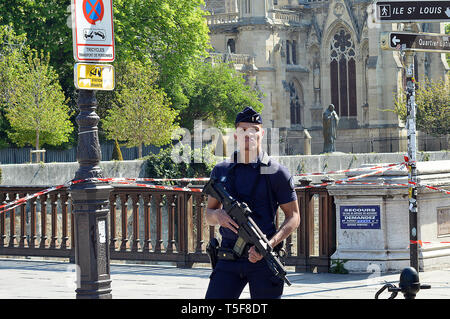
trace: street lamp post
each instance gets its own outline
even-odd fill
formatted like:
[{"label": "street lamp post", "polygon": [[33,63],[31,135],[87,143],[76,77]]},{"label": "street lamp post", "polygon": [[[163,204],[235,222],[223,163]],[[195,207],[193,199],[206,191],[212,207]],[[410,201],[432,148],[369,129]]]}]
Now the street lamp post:
[{"label": "street lamp post", "polygon": [[[111,290],[110,267],[109,261],[108,208],[109,195],[112,188],[108,183],[89,180],[85,182],[73,184],[70,189],[74,210],[75,252],[75,262],[77,266],[78,278],[76,293],[76,299],[107,299],[112,298]],[[80,166],[75,175],[74,181],[103,177],[99,163],[101,159],[101,151],[98,136],[98,127],[99,117],[96,113],[97,103],[94,90],[79,90],[78,105],[80,112],[76,119],[79,126],[79,133],[77,152],[77,160]]]}]

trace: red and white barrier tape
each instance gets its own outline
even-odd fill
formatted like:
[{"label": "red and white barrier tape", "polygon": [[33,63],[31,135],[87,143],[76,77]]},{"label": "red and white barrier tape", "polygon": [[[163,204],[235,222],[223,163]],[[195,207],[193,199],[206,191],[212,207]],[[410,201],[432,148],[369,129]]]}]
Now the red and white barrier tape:
[{"label": "red and white barrier tape", "polygon": [[140,181],[157,182],[167,182],[172,181],[177,182],[181,182],[202,181],[208,181],[210,177],[203,177],[199,178],[104,178],[100,180],[105,181],[115,181],[113,182],[120,181],[127,181],[136,182]]},{"label": "red and white barrier tape", "polygon": [[388,164],[369,167],[355,168],[342,170],[323,172],[308,173],[298,174],[293,175],[295,176],[314,176],[321,175],[336,174],[340,174],[350,172],[372,170],[388,167],[394,167],[407,164],[405,163],[407,162],[402,162],[400,163]]},{"label": "red and white barrier tape", "polygon": [[428,185],[426,185],[410,181],[407,183],[414,185],[416,185],[420,187],[424,187],[429,189],[438,191],[444,193],[448,195],[450,195],[450,191],[440,188]]},{"label": "red and white barrier tape", "polygon": [[418,245],[423,246],[425,244],[450,244],[450,241],[424,241],[420,240],[414,241],[415,240],[410,240],[410,244],[420,244]]},{"label": "red and white barrier tape", "polygon": [[[121,184],[130,185],[132,184],[141,187],[163,190],[176,191],[183,191],[200,192],[203,190],[199,188],[182,187],[135,183],[142,181],[162,182],[173,181],[181,182],[200,181],[208,181],[210,178],[180,178],[176,179],[164,178],[94,178],[90,179],[71,181],[61,185],[51,187],[8,203],[0,205],[0,214],[4,213],[26,203],[29,200],[71,185],[86,182],[111,182]],[[365,168],[350,169],[346,170],[325,172],[321,173],[315,173],[296,175],[297,176],[317,175],[334,174],[353,171],[369,170],[380,169],[376,171],[347,178],[336,181],[325,182],[320,184],[309,185],[296,187],[296,189],[305,189],[326,186],[330,184],[342,184],[351,183],[356,184],[355,180],[383,173],[383,172],[407,165],[408,162],[401,162],[403,163],[381,165]],[[419,186],[442,192],[446,194],[450,195],[450,191],[432,186],[409,182],[411,184],[415,184]],[[408,184],[402,184],[359,182],[360,184],[371,185],[408,186]],[[406,156],[404,160],[409,160]]]},{"label": "red and white barrier tape", "polygon": [[[375,175],[380,174],[389,170],[391,170],[399,166],[401,167],[405,165],[405,163],[401,163],[397,164],[392,164],[383,166],[383,168],[377,171],[359,175],[352,177],[347,178],[336,181],[324,182],[325,183],[311,185],[296,187],[298,189],[303,189],[319,187],[327,186],[327,185],[335,183],[336,184],[344,184],[359,179]],[[369,168],[365,168],[366,171]],[[378,168],[380,167],[379,165]]]},{"label": "red and white barrier tape", "polygon": [[81,183],[86,182],[112,182],[120,184],[124,184],[128,185],[132,184],[141,187],[164,190],[178,191],[182,191],[201,192],[203,189],[186,187],[168,186],[156,185],[150,184],[146,184],[134,183],[137,181],[184,181],[184,182],[191,181],[198,181],[209,180],[209,178],[192,178],[170,179],[142,178],[93,178],[89,179],[85,179],[67,182],[67,183],[45,189],[36,193],[28,195],[24,197],[18,199],[11,202],[0,205],[0,214],[4,213],[24,204],[29,200],[57,190],[62,188]]},{"label": "red and white barrier tape", "polygon": [[[144,184],[136,183],[132,181],[123,181],[117,180],[113,178],[111,181],[115,183],[128,185],[132,184],[139,187],[144,187],[154,189],[166,190],[177,191],[185,191],[198,192],[202,192],[202,189],[198,188],[181,187],[173,186],[154,185],[152,184]],[[98,179],[101,181],[105,181],[105,179]]]},{"label": "red and white barrier tape", "polygon": [[29,200],[54,191],[64,187],[67,186],[68,185],[64,184],[48,188],[33,194],[28,195],[11,202],[1,205],[0,206],[0,214],[4,213],[15,208],[24,204]]}]

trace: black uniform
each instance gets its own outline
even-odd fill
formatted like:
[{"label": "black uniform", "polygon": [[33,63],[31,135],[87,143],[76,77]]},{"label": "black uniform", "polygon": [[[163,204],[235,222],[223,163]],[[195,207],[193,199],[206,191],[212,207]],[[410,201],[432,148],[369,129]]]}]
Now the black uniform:
[{"label": "black uniform", "polygon": [[[292,177],[287,168],[273,160],[265,153],[261,154],[255,163],[237,163],[237,156],[235,152],[230,160],[224,161],[215,166],[211,174],[211,178],[215,178],[224,183],[227,190],[237,200],[245,202],[253,212],[251,217],[269,240],[276,233],[275,219],[277,208],[282,204],[297,200]],[[246,284],[249,283],[251,298],[280,298],[283,292],[284,282],[272,273],[264,259],[254,263],[248,261],[247,247],[243,256],[235,260],[219,260],[210,277],[210,282],[205,298],[238,298]],[[221,246],[227,248],[233,248],[238,236],[228,228],[220,227],[219,231],[222,237]],[[248,112],[254,119],[257,117]]]}]

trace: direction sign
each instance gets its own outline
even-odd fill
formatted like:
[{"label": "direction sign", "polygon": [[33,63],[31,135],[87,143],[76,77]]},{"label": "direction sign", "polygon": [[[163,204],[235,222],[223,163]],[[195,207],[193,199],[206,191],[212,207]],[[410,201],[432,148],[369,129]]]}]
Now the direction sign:
[{"label": "direction sign", "polygon": [[387,50],[393,50],[414,51],[450,53],[450,35],[441,34],[425,33],[394,32],[383,32],[381,36],[381,48]]},{"label": "direction sign", "polygon": [[419,21],[422,22],[426,21],[431,22],[440,22],[438,21],[446,22],[446,21],[450,22],[450,1],[444,1],[380,1],[376,2],[377,21],[382,22],[415,22]]},{"label": "direction sign", "polygon": [[75,85],[77,89],[96,90],[114,90],[115,83],[114,80],[114,69],[112,65],[102,64],[96,64],[76,63],[74,70],[74,79]]},{"label": "direction sign", "polygon": [[115,56],[113,22],[113,9],[112,0],[72,0],[72,15],[74,59],[80,62],[114,62]]}]

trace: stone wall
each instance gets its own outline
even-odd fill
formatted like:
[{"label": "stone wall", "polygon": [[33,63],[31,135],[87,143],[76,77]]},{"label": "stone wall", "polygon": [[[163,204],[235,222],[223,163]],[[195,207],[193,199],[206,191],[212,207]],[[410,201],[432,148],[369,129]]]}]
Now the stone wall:
[{"label": "stone wall", "polygon": [[[317,155],[276,156],[272,157],[286,166],[293,175],[302,173],[338,170],[360,167],[365,164],[390,163],[398,163],[403,161],[403,157],[407,153],[377,153],[357,154],[329,153],[331,154]],[[2,185],[58,185],[72,180],[78,167],[77,161],[71,163],[18,164],[12,164],[0,165],[2,172]],[[100,163],[105,177],[126,177],[130,178],[145,177],[150,177],[145,175],[145,161],[139,160],[132,161],[105,161]],[[418,161],[450,160],[450,152],[443,152],[419,152],[417,157]],[[313,182],[320,181],[321,176],[314,176]],[[340,176],[334,176],[335,179]]]}]

